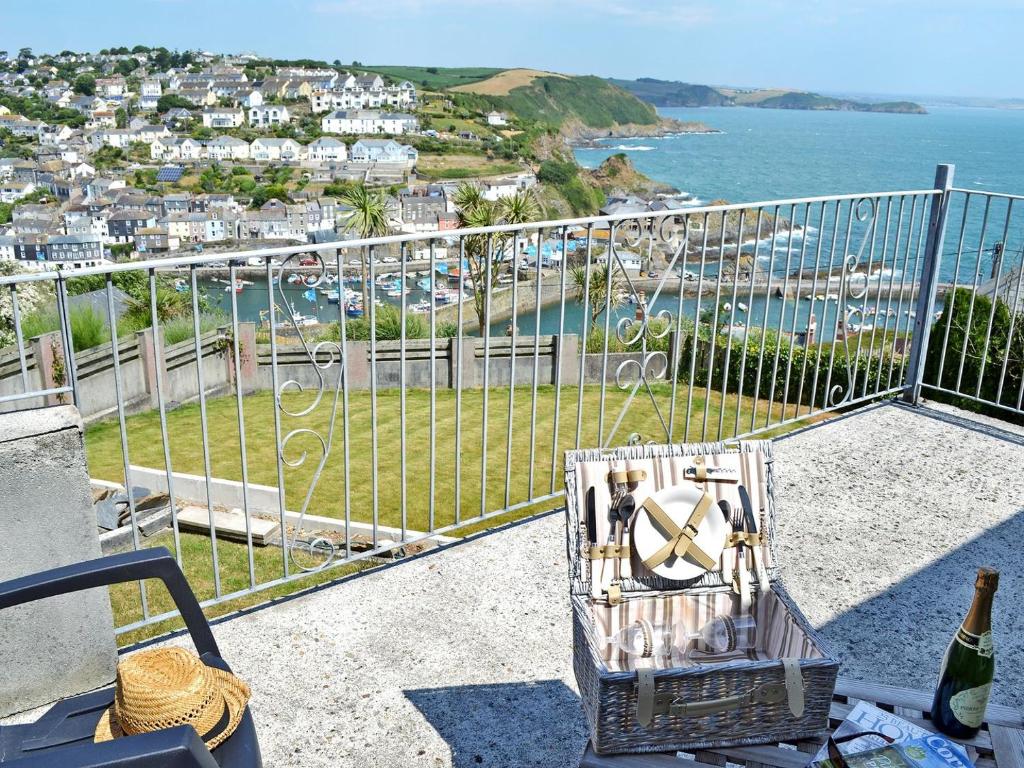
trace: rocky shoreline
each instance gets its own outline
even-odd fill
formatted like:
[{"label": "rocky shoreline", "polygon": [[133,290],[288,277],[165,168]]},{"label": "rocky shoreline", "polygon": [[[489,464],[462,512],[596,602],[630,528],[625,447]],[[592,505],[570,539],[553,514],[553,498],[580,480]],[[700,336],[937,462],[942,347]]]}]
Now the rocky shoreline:
[{"label": "rocky shoreline", "polygon": [[718,133],[722,132],[701,122],[682,121],[671,118],[662,118],[659,122],[650,124],[625,124],[607,128],[591,128],[578,123],[563,126],[562,134],[573,147],[593,148],[602,146],[601,142],[611,139],[623,139],[653,137],[661,137],[680,134],[699,134]]}]

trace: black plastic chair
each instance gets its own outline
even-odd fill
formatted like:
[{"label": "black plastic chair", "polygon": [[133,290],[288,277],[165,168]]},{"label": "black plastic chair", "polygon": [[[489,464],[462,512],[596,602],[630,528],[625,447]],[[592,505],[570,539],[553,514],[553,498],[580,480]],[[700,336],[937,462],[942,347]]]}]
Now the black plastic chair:
[{"label": "black plastic chair", "polygon": [[[0,764],[14,768],[215,768],[261,768],[262,762],[253,720],[248,707],[235,733],[211,752],[189,725],[151,733],[124,737],[99,744],[92,742],[95,728],[103,711],[113,703],[113,686],[59,701],[35,723],[0,727]],[[201,659],[208,665],[231,671],[221,656],[209,625],[181,570],[166,548],[153,548],[75,564],[0,583],[0,609],[85,589],[151,578],[161,579],[177,607]]]}]

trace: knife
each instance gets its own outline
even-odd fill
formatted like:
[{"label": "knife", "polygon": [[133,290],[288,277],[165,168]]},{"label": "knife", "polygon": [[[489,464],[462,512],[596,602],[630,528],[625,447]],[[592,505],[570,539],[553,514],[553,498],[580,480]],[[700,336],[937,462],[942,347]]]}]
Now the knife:
[{"label": "knife", "polygon": [[[739,485],[737,489],[740,499],[747,527],[750,533],[759,534],[756,517],[754,514],[751,500],[747,490],[743,485]],[[762,559],[763,554],[759,547],[751,547],[752,555],[761,591],[767,591],[769,587],[767,574]]]},{"label": "knife", "polygon": [[[722,562],[722,578],[724,583],[728,585],[732,583],[733,573],[733,568],[725,549],[723,549]],[[726,499],[722,499],[717,503],[723,514],[727,525],[732,526],[732,512],[731,505]]]},{"label": "knife", "polygon": [[[736,469],[723,467],[709,467],[705,467],[707,481],[716,482],[738,482],[739,475]],[[683,476],[688,479],[696,479],[697,475],[697,467],[686,467],[683,472]]]}]

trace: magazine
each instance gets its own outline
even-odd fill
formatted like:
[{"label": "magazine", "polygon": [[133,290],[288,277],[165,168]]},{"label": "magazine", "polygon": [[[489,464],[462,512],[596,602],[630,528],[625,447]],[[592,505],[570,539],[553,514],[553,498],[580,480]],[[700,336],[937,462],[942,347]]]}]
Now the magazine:
[{"label": "magazine", "polygon": [[[917,768],[974,768],[962,746],[864,701],[858,703],[834,732],[833,737],[837,740],[839,749],[852,768],[874,768],[883,766]],[[808,766],[815,768],[833,768],[828,756],[827,745],[823,745]],[[859,733],[863,734],[847,741],[842,741],[842,737]],[[886,741],[879,733],[891,738],[893,742]]]}]

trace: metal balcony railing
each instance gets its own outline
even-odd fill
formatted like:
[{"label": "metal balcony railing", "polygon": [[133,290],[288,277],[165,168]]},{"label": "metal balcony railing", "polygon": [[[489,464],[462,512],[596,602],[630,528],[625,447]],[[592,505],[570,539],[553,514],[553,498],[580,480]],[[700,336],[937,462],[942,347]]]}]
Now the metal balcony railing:
[{"label": "metal balcony railing", "polygon": [[[928,391],[1022,417],[1021,244],[1013,197],[952,189],[952,167],[940,166],[932,189],[830,196],[532,223],[125,263],[74,271],[43,271],[2,279],[11,345],[0,356],[0,409],[74,401],[89,424],[86,444],[93,478],[165,490],[171,499],[171,545],[179,559],[203,574],[198,588],[206,606],[301,579],[310,573],[388,555],[507,516],[529,514],[558,504],[564,449],[645,441],[720,440],[773,432],[878,398]],[[168,617],[139,584],[135,613],[119,617],[124,632]],[[129,494],[130,547],[148,544],[135,499]],[[78,297],[92,287],[103,336],[97,340]],[[32,327],[49,310],[55,330],[33,336]],[[135,293],[121,313],[119,285]],[[197,510],[208,529],[194,542]],[[220,514],[242,522],[233,535]]]}]

